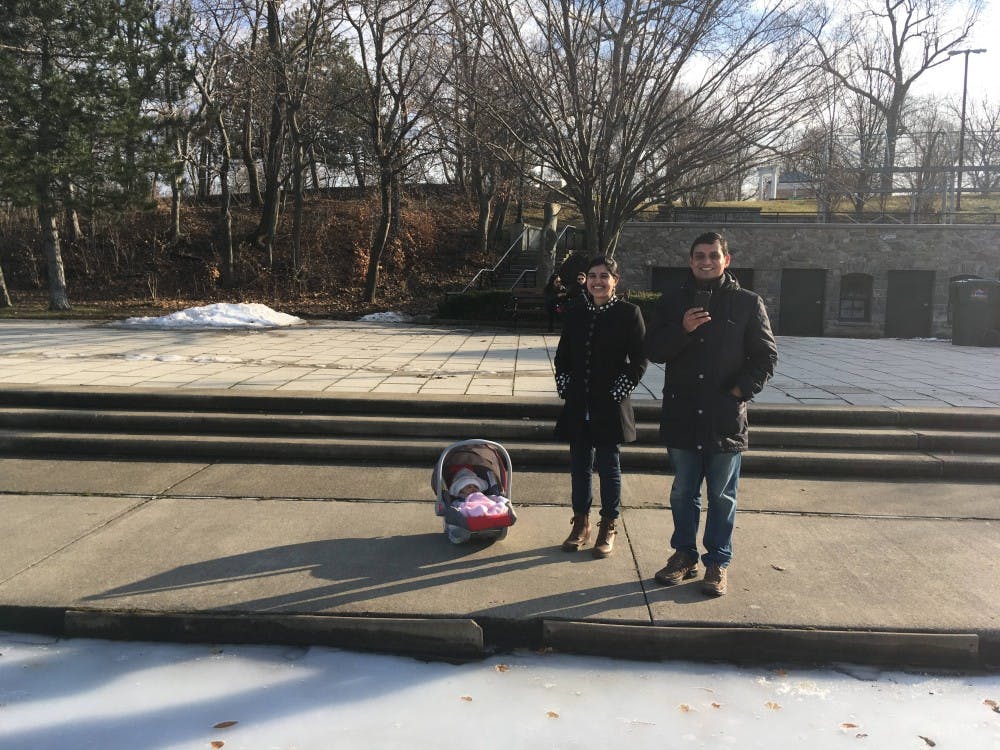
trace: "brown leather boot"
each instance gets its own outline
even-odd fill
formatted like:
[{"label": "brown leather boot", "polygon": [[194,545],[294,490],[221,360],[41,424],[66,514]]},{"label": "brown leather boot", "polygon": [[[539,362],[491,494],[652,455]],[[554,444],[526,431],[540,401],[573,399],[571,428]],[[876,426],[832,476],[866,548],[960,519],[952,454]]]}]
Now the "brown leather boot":
[{"label": "brown leather boot", "polygon": [[599,524],[599,529],[597,538],[592,553],[595,558],[604,558],[608,557],[612,554],[615,537],[617,533],[616,528],[616,521],[613,519],[602,519]]},{"label": "brown leather boot", "polygon": [[575,552],[585,546],[590,537],[591,526],[589,519],[589,515],[584,514],[580,515],[574,515],[571,520],[572,526],[571,532],[562,545],[563,550],[569,552]]}]

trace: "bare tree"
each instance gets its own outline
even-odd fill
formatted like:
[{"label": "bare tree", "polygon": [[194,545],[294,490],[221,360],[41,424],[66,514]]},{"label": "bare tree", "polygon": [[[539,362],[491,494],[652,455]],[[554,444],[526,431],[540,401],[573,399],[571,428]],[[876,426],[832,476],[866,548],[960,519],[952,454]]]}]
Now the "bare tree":
[{"label": "bare tree", "polygon": [[421,156],[420,140],[422,126],[430,122],[429,114],[446,79],[447,70],[440,63],[448,58],[439,30],[447,11],[435,0],[340,0],[343,14],[351,35],[362,72],[362,86],[356,111],[368,130],[370,147],[377,167],[380,212],[372,236],[365,282],[364,299],[369,302],[375,302],[379,276],[379,267],[394,221],[400,178],[412,162]]},{"label": "bare tree", "polygon": [[910,192],[911,200],[911,221],[915,221],[921,216],[933,212],[935,204],[940,205],[943,213],[947,207],[942,197],[955,181],[952,171],[958,150],[956,121],[948,118],[945,106],[937,100],[922,98],[911,101],[904,113],[901,131],[901,143],[905,142],[906,148],[901,150],[899,161],[906,166],[904,181]]},{"label": "bare tree", "polygon": [[469,190],[473,195],[478,209],[477,232],[477,248],[481,253],[487,251],[496,202],[503,188],[516,180],[518,167],[508,156],[515,144],[501,122],[491,113],[492,107],[487,105],[483,93],[488,91],[491,98],[503,100],[510,106],[517,106],[506,81],[498,70],[493,48],[495,42],[487,15],[478,4],[451,0],[449,11],[453,61],[448,88],[439,99],[441,105],[435,114],[436,130],[442,134],[443,148],[451,156],[442,158],[443,169],[454,182]]},{"label": "bare tree", "polygon": [[[965,173],[970,179],[974,188],[984,197],[1000,189],[1000,102],[983,99],[970,102],[967,114],[966,147],[970,151],[969,160],[973,166],[992,166],[993,170],[984,170],[968,169]],[[954,111],[952,116],[959,117],[958,112]]]},{"label": "bare tree", "polygon": [[[219,206],[213,240],[213,244],[221,260],[220,280],[223,287],[230,288],[236,284],[235,251],[232,230],[231,195],[230,181],[232,160],[229,115],[237,106],[237,99],[227,84],[230,70],[235,66],[239,58],[239,45],[245,18],[237,6],[205,3],[199,6],[197,20],[198,33],[194,50],[196,69],[195,84],[200,95],[199,109],[196,117],[205,123],[203,138],[208,140],[212,131],[215,135],[214,148],[221,157],[217,175],[220,193]],[[214,180],[212,173],[206,173],[206,181],[209,187]]]},{"label": "bare tree", "polygon": [[[486,0],[504,73],[510,80],[519,105],[511,112],[503,102],[492,102],[493,111],[529,156],[529,165],[542,165],[566,181],[560,192],[580,210],[586,230],[588,252],[613,254],[624,222],[651,202],[665,202],[746,168],[746,161],[736,164],[736,155],[749,155],[752,163],[773,151],[783,132],[799,118],[813,68],[805,63],[806,48],[800,37],[802,24],[822,18],[814,9],[781,0],[750,4],[736,0],[667,3],[638,0],[540,0],[509,5],[505,0]],[[728,165],[721,175],[706,169],[712,165]]]},{"label": "bare tree", "polygon": [[823,58],[823,66],[856,96],[869,102],[879,113],[884,122],[884,148],[880,180],[882,208],[892,191],[896,146],[905,104],[913,83],[925,72],[947,61],[949,51],[956,49],[967,39],[982,10],[982,0],[853,0],[846,5],[844,21],[829,40],[817,39],[817,46]]}]

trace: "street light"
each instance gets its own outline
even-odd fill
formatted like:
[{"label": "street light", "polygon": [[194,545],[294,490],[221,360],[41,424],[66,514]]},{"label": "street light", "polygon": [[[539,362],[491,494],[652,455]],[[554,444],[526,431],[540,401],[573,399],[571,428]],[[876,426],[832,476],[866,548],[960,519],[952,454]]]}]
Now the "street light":
[{"label": "street light", "polygon": [[964,161],[964,144],[966,113],[967,83],[968,71],[968,63],[969,55],[983,53],[987,51],[985,48],[973,49],[955,50],[948,52],[949,56],[953,56],[961,54],[965,56],[964,67],[963,90],[960,129],[960,134],[959,151],[955,207],[956,212],[961,210],[962,181]]}]

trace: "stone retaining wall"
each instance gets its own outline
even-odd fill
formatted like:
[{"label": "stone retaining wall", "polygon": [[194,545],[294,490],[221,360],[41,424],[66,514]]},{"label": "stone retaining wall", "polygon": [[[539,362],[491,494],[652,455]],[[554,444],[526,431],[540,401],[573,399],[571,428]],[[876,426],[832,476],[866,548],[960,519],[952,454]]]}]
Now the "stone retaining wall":
[{"label": "stone retaining wall", "polygon": [[[728,238],[734,268],[754,269],[753,289],[763,297],[773,321],[779,321],[781,294],[782,269],[826,269],[823,336],[878,337],[885,333],[888,271],[915,270],[934,271],[931,319],[931,336],[951,337],[948,309],[949,283],[954,276],[971,275],[992,279],[1000,278],[1000,227],[991,225],[891,225],[767,224],[753,223],[718,225],[695,223],[632,222],[625,226],[615,255],[623,267],[622,283],[632,289],[652,290],[654,268],[686,267],[691,240],[704,231],[722,231]],[[840,281],[843,274],[862,273],[873,277],[870,322],[845,322],[839,321]]]}]

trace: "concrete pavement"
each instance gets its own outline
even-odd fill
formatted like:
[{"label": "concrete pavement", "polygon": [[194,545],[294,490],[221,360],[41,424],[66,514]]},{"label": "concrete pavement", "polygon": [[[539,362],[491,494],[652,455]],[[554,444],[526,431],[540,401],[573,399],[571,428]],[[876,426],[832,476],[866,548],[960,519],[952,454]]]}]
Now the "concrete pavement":
[{"label": "concrete pavement", "polygon": [[[258,330],[171,330],[124,328],[100,323],[0,320],[0,384],[69,385],[157,388],[450,395],[555,396],[551,364],[559,337],[539,332],[410,324],[317,321],[285,328]],[[1000,348],[957,347],[944,340],[873,340],[778,337],[779,363],[776,374],[756,402],[819,405],[946,407],[1000,407]],[[652,364],[634,396],[647,399],[659,398],[663,381],[663,367]]]},{"label": "concrete pavement", "polygon": [[[517,471],[511,490],[520,518],[505,540],[491,544],[451,545],[441,531],[426,470],[384,465],[185,460],[151,461],[2,456],[0,465],[0,627],[108,637],[320,643],[458,658],[474,657],[496,647],[527,646],[616,655],[748,661],[844,661],[968,668],[1000,665],[1000,508],[995,483],[746,477],[742,482],[730,595],[708,600],[694,581],[671,588],[658,587],[652,576],[669,554],[668,476],[632,471],[624,477],[622,533],[611,559],[563,553],[558,546],[568,530],[568,475],[550,472]],[[417,326],[323,323],[289,331],[125,331],[90,325],[7,321],[0,323],[0,378],[4,383],[198,388],[245,389],[388,392],[395,387],[462,398],[488,386],[494,395],[548,395],[555,337]],[[781,339],[782,369],[770,398],[809,404],[860,397],[969,406],[998,405],[997,350],[953,347],[948,342]],[[884,372],[882,385],[864,378]],[[643,383],[655,391],[655,373]]]}]

